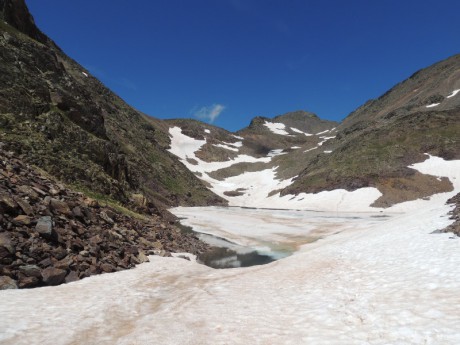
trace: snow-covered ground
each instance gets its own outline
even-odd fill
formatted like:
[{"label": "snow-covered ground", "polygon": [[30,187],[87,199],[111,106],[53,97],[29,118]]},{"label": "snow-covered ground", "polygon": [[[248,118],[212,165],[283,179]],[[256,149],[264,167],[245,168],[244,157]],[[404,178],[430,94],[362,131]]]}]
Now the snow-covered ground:
[{"label": "snow-covered ground", "polygon": [[[378,217],[374,214],[346,214],[334,212],[338,202],[330,203],[344,194],[329,194],[330,212],[319,212],[231,209],[227,212],[222,208],[174,210],[187,217],[187,222],[203,232],[214,233],[240,242],[257,246],[266,242],[295,244],[297,250],[294,255],[267,265],[223,270],[217,270],[179,258],[151,257],[151,261],[128,271],[92,277],[79,282],[48,288],[0,291],[0,344],[186,344],[460,344],[460,240],[449,234],[431,233],[450,224],[447,213],[452,208],[444,203],[454,192],[434,195],[430,200],[407,202],[391,209],[390,217]],[[413,166],[420,171],[438,176],[448,176],[454,184],[456,192],[460,191],[460,161],[447,162],[439,158],[431,157],[424,162]],[[329,236],[309,244],[308,236]]]}]

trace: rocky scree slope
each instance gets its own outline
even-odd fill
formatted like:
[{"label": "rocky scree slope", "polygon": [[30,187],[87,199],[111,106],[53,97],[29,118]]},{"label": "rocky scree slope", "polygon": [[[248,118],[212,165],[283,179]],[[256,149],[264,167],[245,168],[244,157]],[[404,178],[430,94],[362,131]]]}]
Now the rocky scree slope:
[{"label": "rocky scree slope", "polygon": [[61,180],[83,191],[88,190],[109,196],[126,204],[134,204],[141,200],[141,206],[151,212],[162,212],[168,206],[220,204],[225,202],[211,192],[172,155],[168,152],[169,138],[158,120],[150,119],[129,106],[92,76],[89,72],[67,56],[45,35],[35,25],[23,0],[0,0],[0,46],[0,139],[8,149],[24,155],[26,161],[39,167]]},{"label": "rocky scree slope", "polygon": [[147,255],[155,255],[170,256],[170,252],[187,252],[197,254],[204,252],[208,247],[191,234],[185,234],[156,215],[150,216],[138,215],[113,203],[100,202],[70,190],[63,185],[45,176],[15,157],[13,152],[6,152],[0,148],[0,289],[13,288],[27,288],[48,285],[56,285],[81,279],[88,276],[131,268],[140,263],[148,261]]}]

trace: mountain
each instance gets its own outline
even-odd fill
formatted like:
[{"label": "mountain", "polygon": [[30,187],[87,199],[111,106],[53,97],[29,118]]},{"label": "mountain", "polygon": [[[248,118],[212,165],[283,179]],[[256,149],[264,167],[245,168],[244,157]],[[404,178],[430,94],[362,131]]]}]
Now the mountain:
[{"label": "mountain", "polygon": [[223,200],[212,193],[172,155],[167,150],[169,143],[168,134],[160,121],[149,117],[132,108],[58,48],[55,43],[37,28],[23,0],[0,0],[0,67],[0,141],[4,143],[5,149],[14,151],[27,161],[79,190],[98,195],[109,196],[115,200],[154,212],[163,212],[167,207],[181,205],[225,204]]},{"label": "mountain", "polygon": [[[233,134],[196,121],[178,120],[169,122],[172,138],[172,150],[188,168],[208,184],[214,192],[228,200],[231,205],[265,207],[301,207],[302,194],[336,190],[356,191],[361,188],[374,187],[382,194],[371,206],[378,207],[388,207],[404,201],[426,198],[436,193],[452,191],[452,183],[446,178],[438,178],[418,172],[408,166],[425,160],[429,154],[449,160],[460,159],[460,54],[421,70],[397,85],[376,100],[371,100],[353,112],[340,123],[321,120],[314,114],[303,111],[292,112],[272,118],[255,117],[248,127]],[[188,140],[187,153],[177,142],[183,143]],[[309,206],[314,205],[314,195]]]},{"label": "mountain", "polygon": [[460,158],[460,55],[456,55],[417,72],[375,100],[369,101],[349,115],[337,128],[337,137],[330,143],[335,147],[329,155],[320,155],[306,164],[305,168],[293,184],[283,190],[282,195],[342,188],[350,191],[365,187],[377,187],[384,195],[376,201],[376,206],[388,206],[403,201],[426,197],[435,193],[451,190],[451,183],[446,180],[439,180],[434,177],[419,174],[406,166],[426,159],[426,153],[450,160]]}]

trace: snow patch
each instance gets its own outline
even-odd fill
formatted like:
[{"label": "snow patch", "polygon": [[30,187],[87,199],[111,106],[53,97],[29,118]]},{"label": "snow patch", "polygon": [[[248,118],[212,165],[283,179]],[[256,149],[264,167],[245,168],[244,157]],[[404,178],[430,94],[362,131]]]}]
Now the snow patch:
[{"label": "snow patch", "polygon": [[213,144],[213,146],[217,147],[222,148],[236,152],[240,151],[238,150],[240,149],[226,145],[222,144]]},{"label": "snow patch", "polygon": [[460,91],[460,89],[457,89],[455,90],[448,96],[445,98],[451,98],[458,94]]},{"label": "snow patch", "polygon": [[289,136],[289,133],[284,129],[286,128],[285,124],[281,123],[274,123],[265,121],[264,126],[265,126],[272,132],[279,135],[284,135]]},{"label": "snow patch", "polygon": [[282,152],[285,150],[281,149],[273,149],[275,150],[271,150],[267,155],[269,157],[273,157],[281,155],[288,153],[286,152]]},{"label": "snow patch", "polygon": [[88,74],[84,72],[81,73],[86,77],[88,77]]},{"label": "snow patch", "polygon": [[432,103],[434,104],[427,105],[426,108],[430,108],[438,106],[440,103]]},{"label": "snow patch", "polygon": [[212,132],[208,129],[204,129],[204,132],[208,134],[209,134]]},{"label": "snow patch", "polygon": [[323,151],[323,152],[328,154],[333,152],[331,151],[333,150],[327,150]]}]

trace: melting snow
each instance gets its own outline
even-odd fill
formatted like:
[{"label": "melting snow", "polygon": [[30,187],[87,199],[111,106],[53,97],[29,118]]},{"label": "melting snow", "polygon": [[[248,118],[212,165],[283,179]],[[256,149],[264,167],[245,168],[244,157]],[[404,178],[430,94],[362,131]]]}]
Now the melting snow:
[{"label": "melting snow", "polygon": [[332,150],[325,150],[324,153],[332,153]]},{"label": "melting snow", "polygon": [[298,146],[295,146],[291,147],[291,149],[298,149],[302,148]]},{"label": "melting snow", "polygon": [[455,96],[456,95],[460,92],[460,89],[456,89],[458,90],[455,90],[448,96],[445,98],[450,98]]},{"label": "melting snow", "polygon": [[88,74],[84,72],[81,73],[86,77],[88,77]]},{"label": "melting snow", "polygon": [[213,144],[213,146],[222,148],[233,151],[237,152],[240,150],[237,148],[226,145],[222,144]]},{"label": "melting snow", "polygon": [[282,123],[274,123],[265,121],[264,125],[271,131],[276,134],[283,135],[289,135],[289,134],[285,129],[286,126]]},{"label": "melting snow", "polygon": [[[460,284],[460,241],[449,234],[430,234],[452,222],[446,214],[452,207],[445,204],[446,199],[460,191],[460,161],[448,161],[430,156],[426,161],[412,166],[419,171],[437,176],[448,176],[456,191],[435,195],[429,200],[421,200],[405,203],[404,207],[394,207],[378,214],[343,214],[336,212],[335,207],[344,196],[355,192],[338,191],[325,192],[332,203],[323,202],[323,207],[331,212],[312,212],[202,208],[172,210],[177,214],[187,214],[187,222],[200,230],[265,248],[267,241],[297,248],[294,255],[264,266],[218,270],[179,258],[150,257],[151,262],[140,265],[132,270],[96,276],[66,285],[34,289],[0,291],[0,341],[1,345],[24,344],[134,344],[138,343],[187,344],[430,344],[456,345],[460,343],[460,315],[458,311]],[[321,240],[306,245],[308,238],[330,234]],[[366,211],[360,205],[349,204],[349,210]],[[311,194],[311,201],[320,198],[319,194]],[[274,175],[267,174],[267,179],[274,180]],[[258,180],[253,179],[255,192]]]},{"label": "melting snow", "polygon": [[204,132],[208,134],[209,134],[212,132],[208,129],[204,129]]},{"label": "melting snow", "polygon": [[438,106],[440,103],[432,103],[434,104],[427,105],[426,108],[430,108]]},{"label": "melting snow", "polygon": [[269,157],[273,157],[281,155],[288,153],[286,152],[282,152],[285,150],[281,149],[273,149],[275,150],[271,150],[267,155]]},{"label": "melting snow", "polygon": [[331,131],[332,130],[327,130],[314,134],[316,135],[320,135]]},{"label": "melting snow", "polygon": [[312,134],[304,132],[296,128],[292,127],[290,127],[291,130],[297,133],[304,134],[306,136],[312,136]]}]

